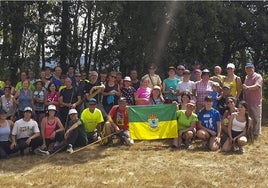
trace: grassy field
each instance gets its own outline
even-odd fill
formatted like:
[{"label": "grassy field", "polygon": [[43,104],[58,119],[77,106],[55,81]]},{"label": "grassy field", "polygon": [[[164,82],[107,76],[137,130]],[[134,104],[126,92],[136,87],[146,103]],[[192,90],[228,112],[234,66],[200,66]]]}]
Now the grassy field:
[{"label": "grassy field", "polygon": [[1,187],[105,187],[267,187],[268,183],[267,172],[268,160],[267,156],[268,152],[268,127],[263,127],[263,134],[259,140],[253,144],[246,146],[246,153],[242,155],[234,153],[211,152],[200,149],[198,143],[195,144],[195,148],[191,150],[172,150],[168,147],[169,141],[144,141],[136,142],[134,146],[130,147],[125,146],[111,147],[107,147],[95,145],[73,154],[68,154],[64,152],[56,154],[52,157],[42,156],[27,155],[23,157],[16,156],[8,160],[2,160],[0,163],[0,171]]}]

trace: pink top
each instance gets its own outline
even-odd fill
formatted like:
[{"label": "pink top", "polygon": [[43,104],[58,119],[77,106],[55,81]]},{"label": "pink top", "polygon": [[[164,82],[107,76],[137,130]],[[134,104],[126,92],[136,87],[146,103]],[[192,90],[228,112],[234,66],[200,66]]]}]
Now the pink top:
[{"label": "pink top", "polygon": [[247,74],[244,84],[248,86],[251,86],[256,84],[260,86],[257,90],[245,90],[244,93],[244,98],[246,102],[247,102],[249,106],[256,106],[261,105],[262,101],[262,90],[263,80],[260,74],[256,73],[255,72],[252,76],[248,76]]},{"label": "pink top", "polygon": [[50,138],[52,133],[55,131],[57,126],[58,120],[59,119],[55,118],[53,124],[49,124],[48,121],[48,117],[46,117],[45,128],[45,138]]},{"label": "pink top", "polygon": [[[47,92],[47,101],[49,102],[53,101],[58,102],[59,100],[59,92],[57,92],[53,94],[49,92],[48,94]],[[56,110],[58,111],[59,109],[59,105],[54,105],[56,106]]]},{"label": "pink top", "polygon": [[151,92],[152,89],[148,87],[146,88],[144,88],[140,87],[136,92],[137,97],[140,98],[146,99],[148,102],[148,103],[139,101],[137,105],[148,105],[149,103],[150,96]]}]

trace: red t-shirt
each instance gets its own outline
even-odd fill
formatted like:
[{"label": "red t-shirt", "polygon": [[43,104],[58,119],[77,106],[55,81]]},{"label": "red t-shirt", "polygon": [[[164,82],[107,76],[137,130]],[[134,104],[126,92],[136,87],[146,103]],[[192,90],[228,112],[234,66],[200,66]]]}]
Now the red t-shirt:
[{"label": "red t-shirt", "polygon": [[109,114],[113,120],[119,128],[125,130],[129,130],[129,123],[127,109],[120,109],[118,105],[114,105],[116,106],[113,106],[109,113]]}]

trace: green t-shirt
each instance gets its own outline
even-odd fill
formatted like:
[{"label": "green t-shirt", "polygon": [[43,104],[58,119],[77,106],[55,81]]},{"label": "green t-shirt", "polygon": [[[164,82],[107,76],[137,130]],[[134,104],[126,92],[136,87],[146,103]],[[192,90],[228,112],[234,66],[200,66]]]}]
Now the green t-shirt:
[{"label": "green t-shirt", "polygon": [[68,123],[67,129],[68,129],[75,123],[79,121],[83,122],[82,123],[82,124],[77,127],[76,129],[79,129],[79,131],[81,134],[83,138],[87,140],[87,135],[83,121],[78,118],[79,119],[77,119],[74,121],[70,120]]},{"label": "green t-shirt", "polygon": [[197,122],[198,120],[197,115],[194,113],[190,114],[192,115],[188,117],[185,115],[185,110],[178,110],[176,114],[177,114],[178,129],[179,131],[189,128],[191,126],[192,122]]}]

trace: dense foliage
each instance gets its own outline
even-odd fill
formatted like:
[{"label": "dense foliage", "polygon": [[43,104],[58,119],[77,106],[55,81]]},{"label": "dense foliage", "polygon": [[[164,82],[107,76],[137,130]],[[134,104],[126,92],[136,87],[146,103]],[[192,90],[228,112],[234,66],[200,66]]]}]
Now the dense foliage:
[{"label": "dense foliage", "polygon": [[204,66],[211,67],[217,64],[224,67],[229,62],[233,62],[241,70],[246,62],[251,61],[257,65],[258,69],[267,72],[268,46],[268,3],[247,1],[231,2],[227,1],[223,2],[197,2],[193,1],[185,2],[180,1],[146,2],[126,2],[120,1],[113,2],[83,1],[1,1],[0,18],[0,43],[1,79],[9,74],[14,75],[23,69],[33,69],[36,73],[40,70],[39,61],[45,68],[45,62],[56,61],[65,71],[70,63],[79,69],[92,70],[105,68],[111,70],[119,67],[122,72],[129,73],[130,69],[135,68],[142,74],[146,71],[146,66],[150,63],[156,63],[160,69],[163,76],[168,65],[190,64],[196,59],[201,62]]}]

